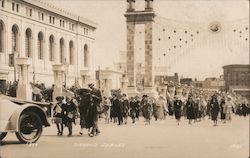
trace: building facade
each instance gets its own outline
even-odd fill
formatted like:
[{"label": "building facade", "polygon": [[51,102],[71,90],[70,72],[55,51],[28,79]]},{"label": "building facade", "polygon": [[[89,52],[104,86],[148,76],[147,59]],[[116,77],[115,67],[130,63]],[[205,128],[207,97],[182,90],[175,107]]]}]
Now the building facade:
[{"label": "building facade", "polygon": [[216,91],[225,90],[225,82],[223,76],[220,76],[220,78],[211,77],[207,78],[206,77],[204,81],[199,81],[196,79],[193,81],[192,81],[191,85],[195,87],[202,88],[207,90]]},{"label": "building facade", "polygon": [[250,101],[250,65],[225,65],[227,66],[223,66],[225,83],[226,90],[231,91],[233,91],[249,99]]},{"label": "building facade", "polygon": [[116,90],[120,89],[122,92],[126,93],[126,86],[127,86],[124,80],[123,81],[124,75],[122,72],[109,69],[108,67],[107,69],[99,70],[96,71],[97,83],[97,87],[99,87],[101,91],[104,96],[109,97],[111,96],[111,90]]},{"label": "building facade", "polygon": [[190,86],[192,82],[192,78],[181,78],[180,81],[181,84],[184,84]]},{"label": "building facade", "polygon": [[174,75],[173,76],[161,75],[156,75],[155,78],[155,84],[158,85],[164,85],[169,82],[172,82],[179,83],[179,80],[178,73],[174,73]]},{"label": "building facade", "polygon": [[43,83],[47,86],[54,84],[54,75],[52,67],[59,64],[64,65],[65,70],[64,75],[65,76],[63,81],[65,85],[69,86],[77,82],[81,85],[95,79],[95,73],[93,70],[93,50],[95,38],[94,34],[97,24],[87,19],[73,14],[39,0],[0,0],[0,81],[3,86],[8,82],[18,81],[20,76],[20,71],[16,63],[16,58],[28,58],[30,64],[28,74],[28,82],[38,82]]}]

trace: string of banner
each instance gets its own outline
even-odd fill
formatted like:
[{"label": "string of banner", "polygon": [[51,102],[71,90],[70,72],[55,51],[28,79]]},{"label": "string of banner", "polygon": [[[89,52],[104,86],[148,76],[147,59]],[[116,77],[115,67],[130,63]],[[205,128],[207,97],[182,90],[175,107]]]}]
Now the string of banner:
[{"label": "string of banner", "polygon": [[227,21],[222,23],[216,21],[209,23],[198,23],[182,21],[178,21],[170,19],[167,19],[163,17],[157,16],[155,20],[154,30],[157,30],[154,35],[155,47],[157,63],[157,65],[165,66],[169,68],[169,69],[181,61],[181,59],[190,54],[195,48],[210,47],[224,47],[228,49],[234,53],[239,53],[242,51],[249,51],[249,19],[240,19],[232,21]]}]

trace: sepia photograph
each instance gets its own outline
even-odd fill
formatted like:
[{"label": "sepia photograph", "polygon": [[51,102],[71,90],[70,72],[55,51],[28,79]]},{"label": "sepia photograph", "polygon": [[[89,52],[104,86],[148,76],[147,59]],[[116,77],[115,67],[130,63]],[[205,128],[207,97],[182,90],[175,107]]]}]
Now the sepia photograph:
[{"label": "sepia photograph", "polygon": [[250,0],[245,0],[0,0],[0,158],[250,158],[250,51],[249,32]]}]

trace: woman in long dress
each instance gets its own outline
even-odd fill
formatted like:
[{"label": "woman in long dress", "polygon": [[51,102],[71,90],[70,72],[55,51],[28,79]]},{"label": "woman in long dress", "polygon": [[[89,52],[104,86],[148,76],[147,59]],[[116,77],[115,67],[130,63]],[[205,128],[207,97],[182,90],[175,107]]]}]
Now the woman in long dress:
[{"label": "woman in long dress", "polygon": [[179,125],[181,117],[182,107],[182,102],[180,98],[181,97],[176,96],[175,98],[174,105],[174,111],[175,117],[177,121],[178,126]]},{"label": "woman in long dress", "polygon": [[88,89],[82,89],[78,91],[79,99],[79,107],[80,119],[80,123],[81,131],[78,133],[83,136],[84,130],[85,129],[89,130],[90,129],[89,122],[87,118],[89,110],[91,105],[92,99],[90,92],[90,90]]},{"label": "woman in long dress", "polygon": [[186,108],[187,118],[189,121],[190,126],[191,124],[193,119],[195,119],[195,109],[194,105],[195,107],[194,103],[195,104],[193,100],[191,94],[188,98],[188,99],[186,103]]},{"label": "woman in long dress", "polygon": [[166,105],[166,100],[164,96],[160,95],[158,98],[156,105],[156,109],[157,113],[156,111],[157,117],[161,120],[165,119],[164,118],[164,111],[167,111],[166,108],[167,110]]},{"label": "woman in long dress", "polygon": [[110,115],[111,103],[109,98],[105,96],[104,95],[103,103],[104,111],[105,119],[105,123],[109,123],[110,119]]},{"label": "woman in long dress", "polygon": [[152,102],[153,104],[152,100],[149,99],[147,95],[144,95],[142,100],[141,102],[142,106],[142,110],[144,115],[143,115],[145,119],[146,125],[149,125],[150,123],[151,118],[152,106]]},{"label": "woman in long dress", "polygon": [[217,126],[217,120],[218,114],[220,110],[219,104],[217,100],[217,96],[215,95],[213,95],[212,98],[209,103],[209,106],[211,110],[211,118],[214,123],[214,126]]},{"label": "woman in long dress", "polygon": [[201,117],[203,118],[204,121],[206,114],[206,107],[207,103],[204,97],[201,97],[200,106],[201,110],[200,108],[201,113]]},{"label": "woman in long dress", "polygon": [[132,119],[132,123],[135,123],[136,114],[137,108],[135,103],[136,101],[134,97],[131,97],[130,100],[130,105],[129,103],[130,107],[130,113],[129,111],[130,115],[131,119]]},{"label": "woman in long dress", "polygon": [[67,97],[66,100],[67,104],[66,102],[64,110],[65,116],[65,124],[68,128],[69,132],[68,136],[72,136],[72,131],[73,127],[72,124],[75,123],[75,120],[77,112],[77,107],[73,99],[74,98],[71,98]]},{"label": "woman in long dress", "polygon": [[224,112],[226,121],[231,121],[232,119],[231,115],[234,107],[234,104],[233,104],[231,96],[228,96],[226,102],[225,103],[224,110],[223,108]]}]

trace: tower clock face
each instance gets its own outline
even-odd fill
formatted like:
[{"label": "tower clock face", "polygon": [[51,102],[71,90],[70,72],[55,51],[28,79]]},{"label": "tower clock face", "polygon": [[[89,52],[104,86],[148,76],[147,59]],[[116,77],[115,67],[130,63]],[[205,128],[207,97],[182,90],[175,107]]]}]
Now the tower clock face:
[{"label": "tower clock face", "polygon": [[210,22],[209,29],[212,33],[217,33],[221,31],[221,24],[218,22],[212,22],[211,24]]}]

